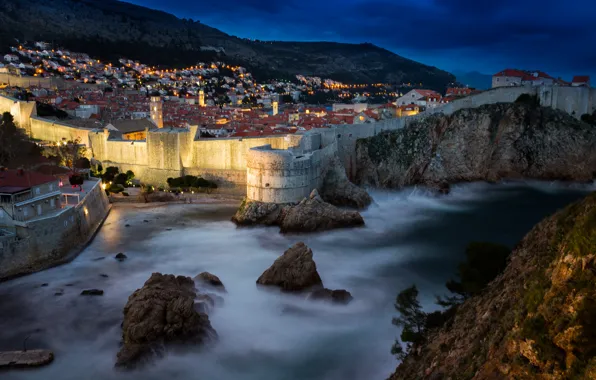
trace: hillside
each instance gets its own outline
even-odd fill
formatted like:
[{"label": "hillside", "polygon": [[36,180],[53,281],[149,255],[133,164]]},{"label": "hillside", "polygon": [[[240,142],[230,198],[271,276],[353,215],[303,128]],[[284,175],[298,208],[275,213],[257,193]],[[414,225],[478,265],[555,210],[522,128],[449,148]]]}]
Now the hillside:
[{"label": "hillside", "polygon": [[511,253],[506,270],[492,282],[482,294],[466,301],[458,307],[454,318],[443,327],[427,332],[425,341],[414,348],[392,376],[390,380],[431,379],[473,379],[477,380],[500,379],[596,379],[596,252],[596,192],[546,219],[533,228]]},{"label": "hillside", "polygon": [[441,90],[456,78],[451,74],[407,59],[371,44],[349,44],[326,42],[256,42],[231,36],[197,21],[181,19],[167,13],[113,0],[0,0],[0,50],[5,50],[15,39],[52,41],[56,45],[76,51],[81,51],[105,60],[115,60],[123,56],[152,65],[165,65],[175,67],[193,65],[200,61],[209,61],[219,57],[227,62],[247,67],[259,81],[276,78],[292,78],[297,74],[320,76],[349,83],[400,83],[404,82],[421,83],[426,87]]}]

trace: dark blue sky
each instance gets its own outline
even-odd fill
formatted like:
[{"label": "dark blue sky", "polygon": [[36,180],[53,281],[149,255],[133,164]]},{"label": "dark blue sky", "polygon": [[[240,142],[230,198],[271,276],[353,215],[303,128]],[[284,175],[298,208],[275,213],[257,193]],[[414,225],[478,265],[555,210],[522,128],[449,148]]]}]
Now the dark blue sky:
[{"label": "dark blue sky", "polygon": [[575,74],[587,74],[596,78],[596,0],[234,0],[212,1],[166,0],[127,0],[132,3],[166,11],[180,17],[191,18],[235,36],[268,40],[290,40],[305,41],[370,42],[412,59],[450,71],[479,71],[492,74],[504,68],[539,69],[568,80]]}]

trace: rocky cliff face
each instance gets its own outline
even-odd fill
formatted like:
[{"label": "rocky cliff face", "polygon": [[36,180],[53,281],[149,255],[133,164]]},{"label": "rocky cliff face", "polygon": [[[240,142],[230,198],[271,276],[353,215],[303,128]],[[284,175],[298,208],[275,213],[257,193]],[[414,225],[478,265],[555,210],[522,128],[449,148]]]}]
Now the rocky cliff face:
[{"label": "rocky cliff face", "polygon": [[596,128],[580,121],[560,111],[523,104],[493,104],[471,109],[461,110],[449,116],[430,116],[423,120],[412,124],[400,130],[388,132],[357,141],[357,168],[356,183],[380,187],[395,188],[417,184],[437,186],[447,183],[470,181],[495,181],[508,178],[529,178],[551,180],[565,180],[584,181],[591,180],[596,175]]},{"label": "rocky cliff face", "polygon": [[592,193],[584,200],[572,205],[539,223],[515,248],[505,271],[491,283],[482,295],[470,299],[459,306],[453,320],[441,328],[428,332],[424,343],[414,348],[392,376],[392,380],[411,379],[596,379],[596,268],[596,193]]}]

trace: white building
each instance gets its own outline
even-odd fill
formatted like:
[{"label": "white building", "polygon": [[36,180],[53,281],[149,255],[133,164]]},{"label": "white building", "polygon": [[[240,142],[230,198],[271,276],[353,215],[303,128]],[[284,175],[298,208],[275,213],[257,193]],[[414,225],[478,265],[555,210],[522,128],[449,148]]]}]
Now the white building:
[{"label": "white building", "polygon": [[413,89],[397,99],[394,104],[399,107],[405,105],[414,104],[426,107],[433,108],[441,104],[441,95],[433,90],[419,89]]}]

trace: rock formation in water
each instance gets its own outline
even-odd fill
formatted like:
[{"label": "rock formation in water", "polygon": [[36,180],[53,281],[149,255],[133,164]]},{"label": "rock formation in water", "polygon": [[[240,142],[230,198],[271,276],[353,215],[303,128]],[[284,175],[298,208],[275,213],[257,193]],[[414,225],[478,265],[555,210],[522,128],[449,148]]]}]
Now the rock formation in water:
[{"label": "rock formation in water", "polygon": [[507,268],[480,295],[470,298],[458,307],[452,320],[442,327],[427,331],[422,343],[413,347],[408,355],[392,376],[391,380],[412,379],[553,379],[596,379],[596,269],[596,193],[592,193],[584,199],[547,218],[534,227],[515,248],[511,254]]},{"label": "rock formation in water", "polygon": [[503,179],[532,179],[586,181],[593,179],[596,174],[596,128],[578,120],[561,111],[519,103],[487,105],[472,109],[464,109],[447,116],[431,116],[411,124],[400,130],[382,133],[374,137],[358,140],[356,146],[357,166],[356,183],[375,187],[398,188],[404,186],[419,184],[446,189],[446,184],[470,181],[497,181]]},{"label": "rock formation in water", "polygon": [[316,265],[313,259],[313,254],[311,249],[301,242],[295,244],[287,250],[279,257],[275,261],[257,280],[257,284],[261,285],[278,287],[284,291],[298,292],[316,288],[322,288],[322,281],[317,271]]},{"label": "rock formation in water", "polygon": [[298,242],[284,252],[282,256],[278,257],[275,261],[257,280],[257,284],[267,286],[274,286],[280,288],[282,291],[308,293],[307,298],[311,300],[324,301],[340,304],[348,304],[352,299],[351,294],[345,290],[331,290],[323,287],[323,283],[317,271],[316,265],[313,259],[313,254],[311,249],[302,242]]},{"label": "rock formation in water", "polygon": [[200,307],[195,306],[196,293],[193,280],[189,277],[153,273],[141,289],[137,289],[129,298],[124,310],[123,333],[123,345],[117,356],[116,367],[133,368],[137,365],[149,360],[154,356],[163,354],[168,346],[179,344],[189,344],[200,345],[215,340],[217,335],[210,323],[209,318],[204,312],[199,311]]},{"label": "rock formation in water", "polygon": [[220,291],[225,293],[226,291],[225,287],[221,280],[216,276],[208,272],[203,272],[193,278],[196,283],[206,287],[211,288],[215,290]]},{"label": "rock formation in water", "polygon": [[360,209],[366,208],[372,203],[372,199],[369,194],[365,190],[349,181],[345,170],[338,157],[334,157],[327,169],[321,189],[321,197],[326,202],[336,206],[345,206]]},{"label": "rock formation in water", "polygon": [[364,221],[361,215],[357,211],[353,211],[340,209],[322,200],[317,191],[314,189],[309,198],[304,198],[300,203],[293,205],[284,205],[251,201],[244,201],[232,219],[237,225],[279,225],[281,233],[298,232],[314,232],[340,228],[360,226],[364,225]]}]

